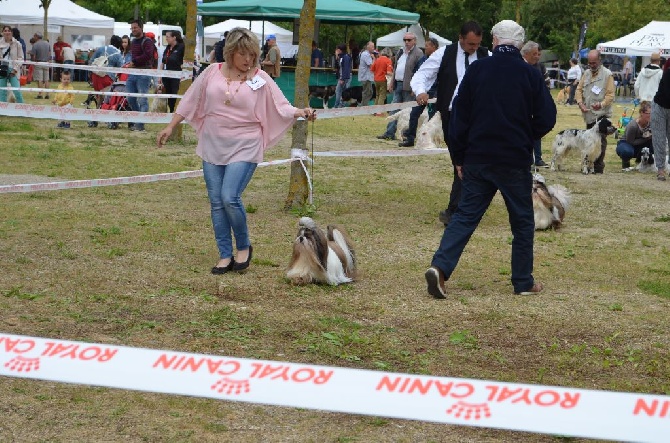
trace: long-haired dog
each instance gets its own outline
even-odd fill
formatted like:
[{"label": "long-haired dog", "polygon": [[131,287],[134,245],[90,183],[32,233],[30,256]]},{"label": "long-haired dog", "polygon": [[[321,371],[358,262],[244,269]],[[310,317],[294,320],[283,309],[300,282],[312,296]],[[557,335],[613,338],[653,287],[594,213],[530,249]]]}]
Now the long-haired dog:
[{"label": "long-haired dog", "polygon": [[440,113],[438,110],[434,116],[417,130],[418,133],[416,139],[415,144],[418,149],[436,149],[441,146],[445,145],[444,134],[442,126],[442,122]]},{"label": "long-haired dog", "polygon": [[303,285],[311,283],[325,283],[331,285],[337,285],[355,280],[357,264],[353,244],[344,230],[340,227],[328,224],[326,232],[316,225],[315,221],[309,217],[302,217],[299,221],[299,229],[293,245],[293,254],[286,274],[288,279],[295,285]]},{"label": "long-haired dog", "polygon": [[[404,139],[404,134],[409,127],[410,115],[412,108],[404,108],[393,114],[391,114],[386,118],[390,121],[396,120],[397,122],[395,137],[400,140]],[[418,120],[417,131],[418,133],[418,130],[428,118],[427,109],[424,109]]]},{"label": "long-haired dog", "polygon": [[[634,168],[641,172],[646,173],[650,172],[654,172],[654,173],[658,172],[658,168],[655,164],[654,153],[653,155],[649,147],[643,147],[641,151],[641,160],[639,164]],[[667,169],[667,159],[666,161],[666,171]]]},{"label": "long-haired dog", "polygon": [[561,225],[571,200],[571,194],[564,186],[557,184],[546,186],[544,177],[539,174],[534,174],[533,181],[532,197],[535,223],[535,230],[545,230],[549,228],[558,229]]},{"label": "long-haired dog", "polygon": [[587,130],[577,129],[567,129],[558,133],[555,138],[552,147],[552,152],[551,171],[561,170],[562,164],[568,153],[574,150],[579,152],[582,160],[581,169],[583,174],[594,173],[594,163],[601,153],[601,135],[610,135],[616,131],[607,118],[601,117],[593,127]]}]

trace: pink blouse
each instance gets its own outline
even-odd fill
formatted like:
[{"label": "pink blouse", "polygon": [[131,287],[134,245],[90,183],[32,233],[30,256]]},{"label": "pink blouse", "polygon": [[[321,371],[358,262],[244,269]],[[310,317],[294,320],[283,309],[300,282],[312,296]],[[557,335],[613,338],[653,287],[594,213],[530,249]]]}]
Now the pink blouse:
[{"label": "pink blouse", "polygon": [[[256,68],[255,76],[262,78],[266,84],[253,91],[247,82],[241,83],[233,80],[229,86],[221,70],[222,63],[216,63],[209,66],[193,83],[179,103],[176,113],[182,116],[195,129],[198,139],[196,154],[209,163],[221,165],[242,161],[256,163],[262,162],[264,152],[275,145],[293,124],[296,108],[290,104],[274,81],[263,71]],[[224,103],[227,97],[230,101],[230,106]]]}]

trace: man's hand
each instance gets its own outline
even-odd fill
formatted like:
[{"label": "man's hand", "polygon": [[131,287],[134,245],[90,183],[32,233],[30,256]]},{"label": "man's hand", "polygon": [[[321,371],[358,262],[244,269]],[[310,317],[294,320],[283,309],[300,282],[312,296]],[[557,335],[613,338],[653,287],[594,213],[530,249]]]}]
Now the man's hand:
[{"label": "man's hand", "polygon": [[416,99],[418,105],[426,105],[429,97],[427,93],[421,93],[416,97],[417,101]]},{"label": "man's hand", "polygon": [[456,165],[457,175],[458,173],[459,179],[463,180],[462,166],[463,165]]}]

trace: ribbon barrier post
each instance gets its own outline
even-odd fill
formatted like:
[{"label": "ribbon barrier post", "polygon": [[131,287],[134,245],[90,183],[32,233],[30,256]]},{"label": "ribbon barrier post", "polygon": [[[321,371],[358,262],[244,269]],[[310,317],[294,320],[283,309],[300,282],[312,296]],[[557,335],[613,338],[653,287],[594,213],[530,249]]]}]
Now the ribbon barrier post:
[{"label": "ribbon barrier post", "polygon": [[269,361],[118,346],[4,334],[0,334],[0,375],[12,377],[209,398],[224,400],[435,422],[449,424],[533,432],[537,433],[628,441],[667,442],[670,435],[670,396],[597,391],[571,388],[385,372],[274,361]]}]

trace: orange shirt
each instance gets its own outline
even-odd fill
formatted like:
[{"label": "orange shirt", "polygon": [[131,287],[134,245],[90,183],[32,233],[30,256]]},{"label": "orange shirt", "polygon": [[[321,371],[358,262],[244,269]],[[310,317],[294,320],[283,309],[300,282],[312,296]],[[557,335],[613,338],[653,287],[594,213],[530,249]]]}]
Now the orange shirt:
[{"label": "orange shirt", "polygon": [[386,81],[386,73],[393,73],[393,66],[391,61],[387,56],[381,55],[374,60],[372,64],[370,69],[374,74],[374,80],[379,82]]}]

